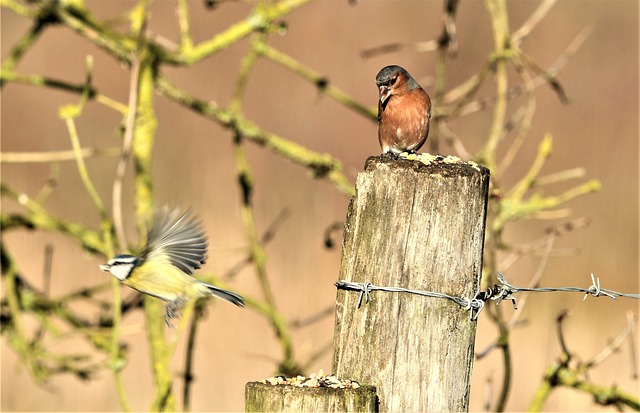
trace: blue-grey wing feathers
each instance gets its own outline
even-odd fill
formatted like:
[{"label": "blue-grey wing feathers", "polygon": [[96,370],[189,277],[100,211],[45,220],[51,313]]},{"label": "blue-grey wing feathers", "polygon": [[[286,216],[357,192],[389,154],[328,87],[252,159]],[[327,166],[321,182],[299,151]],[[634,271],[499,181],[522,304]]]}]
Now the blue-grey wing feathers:
[{"label": "blue-grey wing feathers", "polygon": [[182,213],[178,209],[170,210],[165,206],[157,211],[154,218],[154,225],[148,233],[147,245],[141,258],[146,259],[165,257],[169,259],[170,263],[185,273],[191,275],[206,261],[207,253],[207,237],[200,223],[191,217],[190,210]]}]

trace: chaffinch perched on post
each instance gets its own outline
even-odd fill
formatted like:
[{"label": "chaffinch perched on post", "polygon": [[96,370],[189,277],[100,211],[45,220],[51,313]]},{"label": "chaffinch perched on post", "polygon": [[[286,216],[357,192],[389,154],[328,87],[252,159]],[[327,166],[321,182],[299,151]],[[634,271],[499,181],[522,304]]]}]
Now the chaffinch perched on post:
[{"label": "chaffinch perched on post", "polygon": [[429,132],[431,112],[431,101],[429,96],[404,68],[394,65],[385,67],[376,75],[376,83],[379,89],[378,112],[378,137],[383,153],[389,152],[396,154],[403,152],[414,152],[421,148],[425,142]]}]

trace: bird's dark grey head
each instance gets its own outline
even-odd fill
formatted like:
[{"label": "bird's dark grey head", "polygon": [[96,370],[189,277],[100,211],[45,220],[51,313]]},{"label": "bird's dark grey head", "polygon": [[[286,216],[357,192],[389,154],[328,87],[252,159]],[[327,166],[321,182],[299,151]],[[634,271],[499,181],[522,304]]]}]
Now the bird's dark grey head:
[{"label": "bird's dark grey head", "polygon": [[404,68],[396,65],[389,65],[380,70],[376,77],[376,83],[378,87],[380,104],[385,107],[389,98],[393,95],[397,95],[403,91],[409,91],[421,87]]},{"label": "bird's dark grey head", "polygon": [[385,85],[389,86],[393,85],[400,74],[408,74],[405,69],[399,66],[395,65],[391,65],[383,68],[379,71],[376,77],[376,83],[378,87]]},{"label": "bird's dark grey head", "polygon": [[376,83],[380,90],[384,87],[389,89],[406,84],[407,90],[412,90],[421,87],[404,68],[396,65],[389,65],[380,70],[376,77]]},{"label": "bird's dark grey head", "polygon": [[124,281],[131,273],[134,268],[140,263],[141,259],[133,255],[127,254],[119,254],[110,259],[106,264],[99,265],[102,271],[109,272],[121,281]]}]

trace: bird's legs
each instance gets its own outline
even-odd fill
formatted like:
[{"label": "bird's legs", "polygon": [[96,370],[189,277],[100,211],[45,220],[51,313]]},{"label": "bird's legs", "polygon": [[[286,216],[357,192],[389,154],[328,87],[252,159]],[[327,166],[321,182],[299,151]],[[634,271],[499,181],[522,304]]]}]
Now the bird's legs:
[{"label": "bird's legs", "polygon": [[166,304],[166,311],[165,322],[169,328],[175,327],[171,323],[171,318],[179,318],[181,314],[179,311],[184,307],[187,302],[186,298],[181,297],[176,298],[178,299],[171,301]]}]

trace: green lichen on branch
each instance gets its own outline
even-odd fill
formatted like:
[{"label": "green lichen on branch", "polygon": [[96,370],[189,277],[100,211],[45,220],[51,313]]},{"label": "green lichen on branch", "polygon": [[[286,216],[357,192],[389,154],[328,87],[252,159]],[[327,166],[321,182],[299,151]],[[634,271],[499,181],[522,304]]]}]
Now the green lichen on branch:
[{"label": "green lichen on branch", "polygon": [[558,195],[545,196],[538,191],[525,198],[528,193],[536,188],[536,184],[545,163],[552,151],[552,136],[548,133],[540,143],[537,154],[527,173],[512,187],[508,194],[501,198],[498,203],[498,212],[492,222],[492,231],[496,233],[501,232],[507,223],[534,217],[537,213],[562,206],[577,197],[589,194],[600,190],[602,184],[597,180],[591,180],[576,186]]}]

